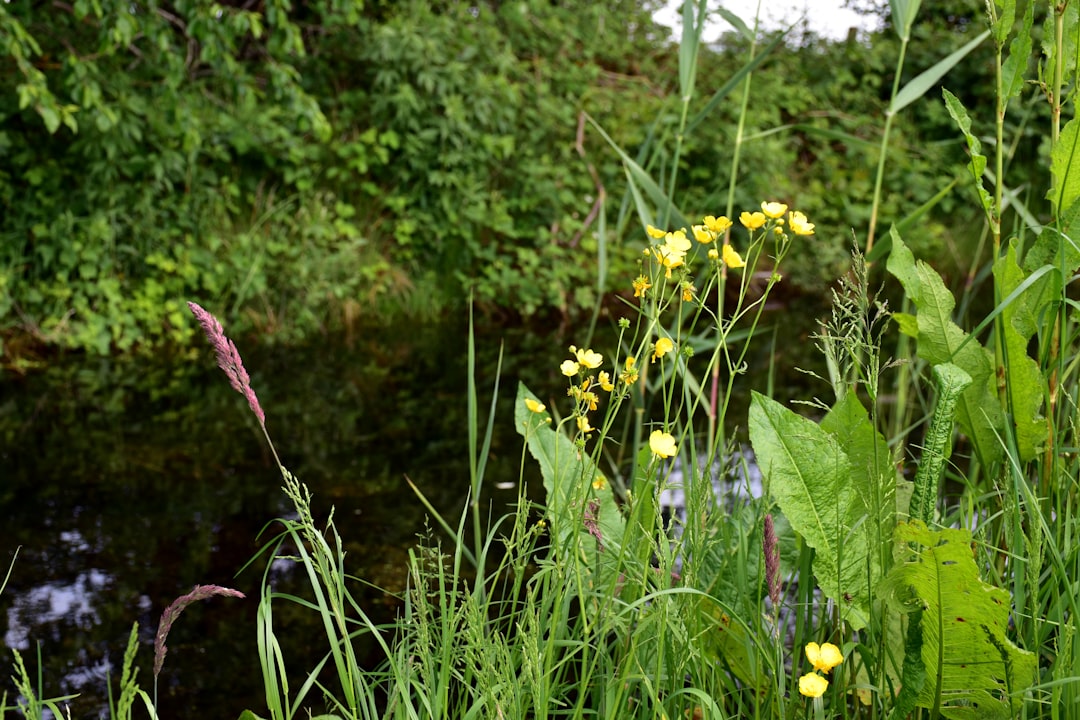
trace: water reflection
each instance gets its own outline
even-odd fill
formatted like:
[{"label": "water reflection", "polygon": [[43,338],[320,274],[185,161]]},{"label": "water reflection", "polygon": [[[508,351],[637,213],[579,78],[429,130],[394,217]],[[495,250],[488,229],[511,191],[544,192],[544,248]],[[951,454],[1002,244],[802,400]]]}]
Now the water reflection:
[{"label": "water reflection", "polygon": [[[244,591],[248,600],[217,598],[188,607],[172,629],[158,690],[162,715],[236,718],[244,708],[265,711],[256,656],[255,611],[264,562],[238,572],[276,532],[266,522],[289,511],[275,467],[246,405],[216,368],[209,348],[199,345],[173,357],[122,361],[63,358],[42,373],[0,383],[0,518],[0,568],[22,547],[0,605],[5,624],[0,676],[12,698],[10,647],[19,649],[34,675],[39,651],[47,696],[77,693],[72,717],[100,717],[108,702],[107,675],[116,680],[132,622],[140,623],[139,679],[144,689],[152,686],[152,639],[163,607],[198,584],[217,584]],[[324,344],[295,351],[259,349],[237,339],[282,460],[313,491],[315,518],[326,518],[332,506],[355,574],[388,592],[357,586],[357,593],[374,619],[392,617],[399,605],[393,593],[404,586],[407,551],[426,528],[426,513],[402,479],[406,473],[440,510],[456,516],[464,502],[468,481],[466,405],[466,332],[463,324],[445,323],[402,333],[379,332],[365,345]],[[511,404],[518,379],[556,401],[566,390],[557,368],[570,342],[533,330],[495,331],[478,337],[478,383],[486,409],[501,338],[507,338],[498,418],[487,467],[487,485],[497,512],[516,500],[521,443],[513,428]],[[309,615],[285,604],[274,614],[286,658],[300,670],[319,661],[319,629]],[[288,563],[275,563],[273,578],[278,592],[297,592],[303,579]],[[753,370],[767,371],[766,342]],[[746,417],[737,402],[731,417]],[[747,381],[762,388],[761,374]]]}]

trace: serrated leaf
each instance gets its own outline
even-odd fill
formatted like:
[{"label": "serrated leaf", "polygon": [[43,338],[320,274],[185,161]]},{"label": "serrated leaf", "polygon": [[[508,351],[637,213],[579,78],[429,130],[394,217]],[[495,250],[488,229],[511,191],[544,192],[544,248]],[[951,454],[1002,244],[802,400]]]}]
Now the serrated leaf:
[{"label": "serrated leaf", "polygon": [[968,144],[970,159],[967,166],[975,184],[981,204],[988,217],[993,215],[993,198],[983,185],[983,177],[988,159],[981,153],[981,144],[978,138],[970,132],[971,124],[971,119],[960,100],[948,90],[943,88],[943,95],[948,112],[963,134]]},{"label": "serrated leaf", "polygon": [[[1026,70],[1031,57],[1032,47],[1031,29],[1033,24],[1034,8],[1035,4],[1029,2],[1023,18],[1015,36],[1009,46],[1009,54],[1002,66],[1002,84],[1003,92],[1002,99],[1006,106],[1009,100],[1018,96],[1023,88]],[[1015,6],[1015,0],[1008,0],[1008,5]]]},{"label": "serrated leaf", "polygon": [[837,440],[815,423],[798,415],[770,398],[755,392],[752,396],[748,425],[751,442],[769,492],[792,526],[816,552],[813,565],[814,574],[822,591],[837,602],[847,621],[856,629],[864,627],[869,616],[869,591],[866,568],[868,550],[864,523],[855,524],[864,514],[862,504],[851,483],[852,468],[849,459]]},{"label": "serrated leaf", "polygon": [[917,354],[932,365],[951,362],[969,374],[973,382],[963,393],[958,403],[957,420],[974,445],[983,465],[991,465],[1001,457],[1002,449],[998,439],[1004,426],[1004,415],[996,394],[991,354],[956,324],[951,318],[955,305],[955,300],[936,271],[925,262],[917,261],[899,236],[894,233],[892,250],[887,261],[886,269],[901,282],[907,295],[917,309]]},{"label": "serrated leaf", "polygon": [[1033,653],[1018,648],[1007,636],[1011,600],[1007,592],[982,582],[972,552],[970,531],[957,529],[929,530],[922,522],[900,523],[896,528],[897,541],[911,544],[911,550],[903,562],[897,565],[881,585],[881,592],[901,611],[921,610],[921,617],[916,613],[922,639],[920,655],[927,679],[918,695],[917,705],[955,720],[980,720],[1015,717],[1022,704],[1022,691],[1031,685],[1035,677],[1036,659]]}]

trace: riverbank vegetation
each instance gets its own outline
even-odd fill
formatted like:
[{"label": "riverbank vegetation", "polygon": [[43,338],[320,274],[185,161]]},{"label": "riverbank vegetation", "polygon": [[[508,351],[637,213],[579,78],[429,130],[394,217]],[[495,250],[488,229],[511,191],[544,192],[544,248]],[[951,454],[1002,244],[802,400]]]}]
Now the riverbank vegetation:
[{"label": "riverbank vegetation", "polygon": [[[292,507],[256,560],[266,566],[255,633],[267,704],[240,717],[438,718],[1065,718],[1080,710],[1080,648],[1077,644],[1077,411],[1080,394],[1079,328],[1071,285],[1080,263],[1073,227],[1080,210],[1073,94],[1080,78],[1078,6],[993,3],[955,45],[912,73],[921,15],[918,1],[893,0],[889,31],[897,39],[879,123],[870,130],[788,122],[787,138],[830,138],[830,151],[795,142],[798,160],[787,164],[752,154],[781,135],[748,126],[757,99],[813,99],[812,88],[761,64],[782,45],[737,24],[743,40],[712,56],[699,43],[706,2],[685,5],[681,41],[670,57],[671,95],[635,124],[590,113],[581,126],[601,139],[587,157],[605,155],[627,191],[618,213],[603,203],[575,245],[558,245],[595,296],[575,300],[597,309],[574,324],[560,372],[566,390],[546,396],[477,376],[470,335],[467,425],[459,431],[470,458],[469,500],[457,518],[431,510],[432,529],[409,557],[409,581],[396,622],[379,624],[353,596],[364,581],[349,574],[342,524],[312,515],[310,492],[277,458],[271,407],[264,410],[233,340],[205,303],[187,303],[234,390],[242,394],[270,449]],[[765,309],[793,279],[827,271],[839,277],[814,342],[826,361],[815,393],[794,407],[775,401],[772,387],[743,387],[752,347],[765,346],[774,362],[789,336],[763,322]],[[539,466],[543,488],[537,501],[519,476],[520,495],[511,509],[483,506],[492,427],[510,421],[521,435],[521,467]],[[326,652],[314,666],[296,668],[277,617],[286,608],[320,618]],[[919,123],[953,135],[964,152],[955,166],[948,150],[917,152],[906,144]],[[170,715],[125,671],[113,717],[128,717],[137,699],[150,715]],[[310,583],[303,596],[276,592],[270,569],[283,561],[300,567]],[[23,714],[36,718],[47,703],[19,660]],[[951,74],[979,57],[994,80],[957,86]],[[727,53],[741,61],[723,83],[705,84],[705,70]],[[354,653],[358,641],[377,645],[382,662],[367,667]],[[551,281],[557,266],[531,276],[515,264],[518,283]],[[730,410],[736,388],[753,394],[745,416]],[[495,397],[514,395],[514,418],[497,416]],[[234,591],[202,586],[180,602]],[[601,347],[596,326],[609,321],[614,340]],[[843,50],[874,58],[879,51],[849,44]],[[820,164],[833,169],[819,178],[800,174]],[[184,622],[173,604],[162,622]],[[938,260],[961,246],[957,264]],[[941,218],[969,222],[962,233]],[[955,291],[941,271],[964,280]],[[476,303],[491,302],[473,285]]]}]

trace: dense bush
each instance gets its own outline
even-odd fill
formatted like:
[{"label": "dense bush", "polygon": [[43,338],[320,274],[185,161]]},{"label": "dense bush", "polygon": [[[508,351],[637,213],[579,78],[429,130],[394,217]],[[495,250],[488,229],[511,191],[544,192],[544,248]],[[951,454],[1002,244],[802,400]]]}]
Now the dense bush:
[{"label": "dense bush", "polygon": [[[625,149],[642,151],[647,170],[669,176],[678,117],[678,52],[652,18],[655,2],[372,2],[267,0],[254,10],[234,3],[79,0],[70,4],[15,0],[0,7],[0,135],[0,338],[8,358],[48,345],[107,353],[188,340],[191,329],[181,310],[192,297],[218,308],[239,332],[255,329],[286,342],[356,320],[435,312],[471,294],[483,304],[526,315],[552,310],[570,314],[597,299],[599,242],[644,245],[638,219],[627,212],[624,175],[617,156],[581,118],[585,110]],[[771,196],[812,210],[820,228],[816,246],[793,250],[790,281],[817,290],[843,266],[852,240],[850,230],[867,214],[893,53],[886,30],[871,47],[804,37],[777,49],[754,81],[735,206]],[[723,212],[740,101],[736,91],[684,140],[674,196],[678,205]],[[926,139],[937,117],[897,122],[882,214],[887,223],[932,197],[958,173]],[[747,44],[734,34],[701,56],[698,84],[701,105],[746,62]],[[937,23],[936,53],[964,43],[964,24],[946,18]],[[939,220],[925,224],[924,248],[955,232]],[[608,232],[597,237],[601,198]],[[952,157],[962,162],[962,148],[953,140]]]}]

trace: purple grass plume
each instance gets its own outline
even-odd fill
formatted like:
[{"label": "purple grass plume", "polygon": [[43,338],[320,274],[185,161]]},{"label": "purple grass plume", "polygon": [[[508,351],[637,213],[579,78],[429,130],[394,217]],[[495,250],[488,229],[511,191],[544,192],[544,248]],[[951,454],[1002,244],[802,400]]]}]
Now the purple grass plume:
[{"label": "purple grass plume", "polygon": [[219,321],[209,312],[194,302],[188,302],[188,306],[202,327],[216,355],[219,367],[226,373],[233,388],[247,399],[249,406],[261,424],[265,429],[265,416],[258,399],[250,384],[250,378],[243,365],[242,359],[233,342],[226,337]]},{"label": "purple grass plume", "polygon": [[774,607],[779,607],[781,596],[780,563],[780,556],[777,538],[771,514],[766,514],[764,519],[763,538],[763,549],[765,560],[765,570],[769,597]]},{"label": "purple grass plume", "polygon": [[598,523],[600,507],[600,502],[594,499],[590,501],[583,514],[582,522],[586,530],[596,539],[599,552],[604,552],[603,537]]},{"label": "purple grass plume", "polygon": [[186,607],[196,601],[208,599],[214,596],[223,596],[241,598],[245,598],[245,594],[237,590],[215,585],[198,585],[189,593],[179,597],[170,604],[163,612],[156,635],[155,641],[154,678],[158,677],[164,661],[167,650],[165,642],[172,625]]}]

